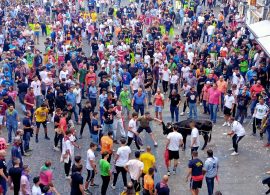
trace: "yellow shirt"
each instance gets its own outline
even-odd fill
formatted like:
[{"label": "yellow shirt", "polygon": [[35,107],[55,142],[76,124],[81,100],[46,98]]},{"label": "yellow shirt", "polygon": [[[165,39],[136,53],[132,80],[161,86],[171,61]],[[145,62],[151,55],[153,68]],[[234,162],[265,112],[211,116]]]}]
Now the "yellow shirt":
[{"label": "yellow shirt", "polygon": [[37,108],[35,112],[36,120],[36,122],[45,122],[47,118],[48,112],[49,112],[48,108],[44,108],[40,107],[41,108]]},{"label": "yellow shirt", "polygon": [[38,24],[34,24],[34,31],[39,31],[40,29],[40,25]]},{"label": "yellow shirt", "polygon": [[97,20],[97,14],[98,13],[95,12],[91,13],[91,18],[93,22],[96,22]]},{"label": "yellow shirt", "polygon": [[139,159],[142,163],[143,161],[144,166],[143,173],[146,174],[148,173],[149,168],[153,168],[153,166],[155,162],[155,156],[152,154],[148,152],[144,152],[146,153],[141,154]]}]

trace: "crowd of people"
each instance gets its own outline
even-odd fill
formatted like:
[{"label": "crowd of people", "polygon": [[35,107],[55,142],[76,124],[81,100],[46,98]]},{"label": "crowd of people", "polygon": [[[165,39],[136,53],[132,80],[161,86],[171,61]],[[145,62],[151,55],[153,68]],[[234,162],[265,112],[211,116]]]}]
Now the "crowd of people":
[{"label": "crowd of people", "polygon": [[[179,151],[183,144],[183,138],[175,125],[166,138],[165,157],[167,172],[158,182],[154,176],[157,172],[156,159],[151,146],[158,147],[158,142],[151,124],[151,120],[159,125],[168,117],[163,115],[164,109],[168,108],[170,112],[170,122],[176,122],[188,118],[196,120],[201,116],[210,120],[215,125],[220,119],[217,112],[222,112],[224,117],[224,126],[230,126],[231,130],[225,134],[232,137],[233,149],[232,156],[238,155],[238,143],[246,134],[243,123],[252,123],[252,135],[260,134],[260,140],[267,131],[267,143],[263,146],[270,147],[269,87],[269,58],[256,42],[244,24],[245,16],[238,12],[237,1],[221,1],[217,9],[217,1],[182,0],[178,9],[171,1],[142,0],[138,2],[128,2],[100,0],[78,1],[37,1],[28,3],[10,0],[5,2],[0,9],[0,61],[1,65],[0,82],[0,133],[7,136],[0,139],[0,194],[29,195],[60,194],[54,186],[52,160],[46,160],[40,169],[40,175],[30,179],[30,166],[23,161],[34,152],[30,145],[40,144],[41,134],[58,154],[63,165],[65,177],[71,183],[70,195],[91,194],[91,189],[100,186],[94,181],[100,174],[102,181],[99,194],[106,195],[109,184],[115,191],[119,172],[123,180],[122,195],[133,195],[141,192],[145,195],[170,195],[169,177],[176,174],[179,161]],[[200,146],[199,131],[192,120],[190,124],[191,132],[191,159],[188,163],[186,180],[190,182],[191,195],[197,195],[205,178],[209,195],[221,195],[214,190],[215,177],[218,181],[219,161],[211,149],[206,150],[208,156],[205,162],[199,159],[197,150]],[[75,154],[75,148],[81,148],[80,143],[91,141],[86,152],[86,165],[83,157]],[[153,143],[143,143],[141,134],[144,130],[148,133]],[[55,131],[54,138],[50,137],[51,131]],[[10,150],[11,160],[6,160]],[[86,124],[89,131],[84,132]],[[86,168],[87,177],[83,177]],[[131,144],[135,142],[136,150]],[[174,168],[171,173],[171,162]]]}]

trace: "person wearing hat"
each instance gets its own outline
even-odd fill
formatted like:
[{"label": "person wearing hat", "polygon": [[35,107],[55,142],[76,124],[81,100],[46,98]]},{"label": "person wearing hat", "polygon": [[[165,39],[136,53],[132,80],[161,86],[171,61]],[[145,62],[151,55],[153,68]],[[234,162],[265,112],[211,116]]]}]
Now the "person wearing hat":
[{"label": "person wearing hat", "polygon": [[224,98],[224,107],[223,109],[225,122],[224,123],[222,126],[226,126],[226,125],[230,126],[230,123],[228,122],[229,118],[231,115],[233,110],[236,103],[235,97],[232,94],[232,90],[228,90],[227,93]]}]

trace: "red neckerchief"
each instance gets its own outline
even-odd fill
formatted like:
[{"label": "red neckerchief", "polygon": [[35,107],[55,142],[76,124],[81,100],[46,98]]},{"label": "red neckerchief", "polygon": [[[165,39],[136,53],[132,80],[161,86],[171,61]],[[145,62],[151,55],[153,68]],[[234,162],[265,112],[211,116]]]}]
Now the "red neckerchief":
[{"label": "red neckerchief", "polygon": [[65,136],[64,139],[64,141],[70,140],[68,136]]}]

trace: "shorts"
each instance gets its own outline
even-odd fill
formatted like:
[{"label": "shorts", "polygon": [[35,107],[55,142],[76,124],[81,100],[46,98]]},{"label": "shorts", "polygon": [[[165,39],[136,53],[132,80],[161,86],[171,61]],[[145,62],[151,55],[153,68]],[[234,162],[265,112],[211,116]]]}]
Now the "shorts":
[{"label": "shorts", "polygon": [[176,160],[179,159],[179,151],[172,151],[168,150],[169,154],[169,160],[176,159]]},{"label": "shorts", "polygon": [[3,125],[3,120],[4,116],[0,115],[0,125]]},{"label": "shorts", "polygon": [[35,31],[34,34],[37,38],[39,35],[39,31]]},{"label": "shorts", "polygon": [[38,128],[40,128],[41,123],[43,126],[43,128],[47,128],[47,122],[46,121],[44,122],[36,122],[37,129]]},{"label": "shorts", "polygon": [[93,179],[95,175],[95,171],[93,170],[88,170],[87,168],[87,176],[86,181],[88,181],[88,182]]},{"label": "shorts", "polygon": [[147,133],[152,133],[152,131],[150,127],[139,127],[137,131],[139,133],[140,133],[145,129]]},{"label": "shorts", "polygon": [[226,107],[225,105],[224,107],[224,115],[226,115],[230,116],[231,114],[231,109]]},{"label": "shorts", "polygon": [[191,178],[190,183],[190,188],[193,189],[197,189],[202,187],[202,182],[204,181],[193,181]]},{"label": "shorts", "polygon": [[162,106],[155,106],[155,112],[162,112]]}]

